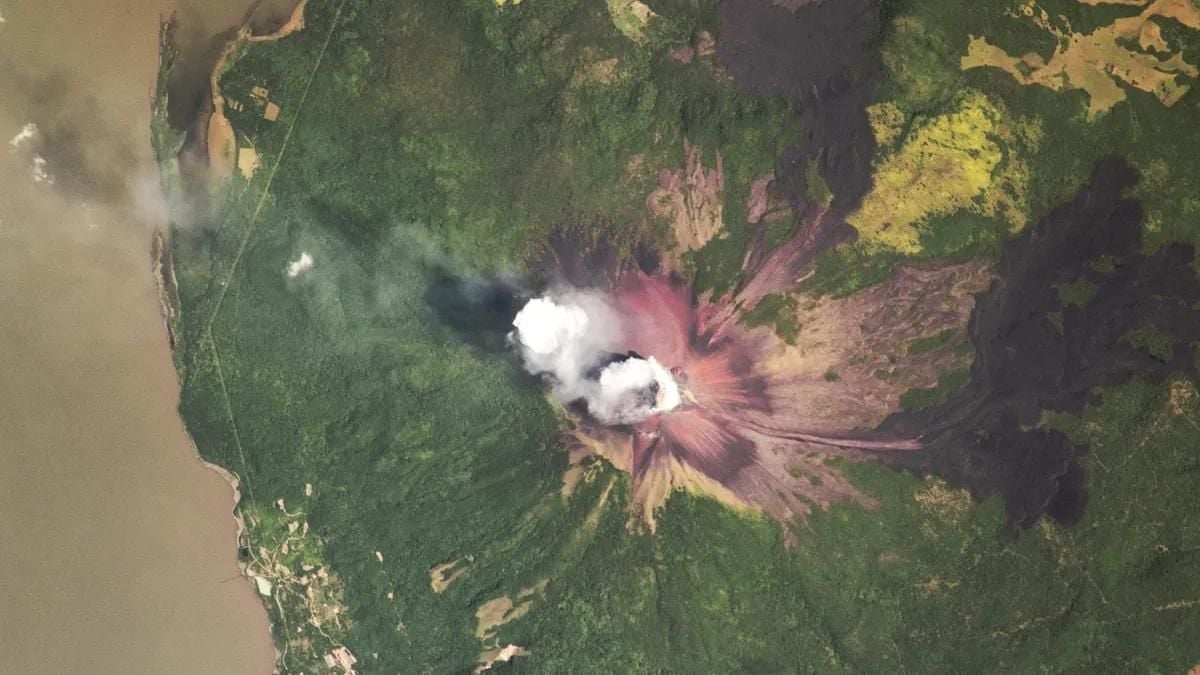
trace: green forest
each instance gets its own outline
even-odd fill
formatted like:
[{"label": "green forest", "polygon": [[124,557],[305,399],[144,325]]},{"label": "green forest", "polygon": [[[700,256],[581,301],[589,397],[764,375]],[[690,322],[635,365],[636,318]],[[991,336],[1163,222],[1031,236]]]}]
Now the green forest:
[{"label": "green forest", "polygon": [[[568,495],[562,412],[511,358],[479,348],[439,321],[425,297],[436,268],[469,274],[520,273],[543,251],[550,232],[574,228],[629,255],[639,246],[670,248],[671,226],[646,208],[661,171],[685,165],[685,142],[699,148],[703,166],[724,165],[723,230],[704,246],[681,256],[687,276],[702,291],[734,288],[753,234],[744,208],[755,180],[771,172],[800,133],[794,100],[741,93],[706,43],[722,29],[712,0],[525,0],[514,5],[487,0],[310,0],[303,30],[278,41],[241,41],[218,79],[239,155],[252,149],[258,164],[207,186],[205,209],[177,207],[172,240],[179,299],[175,360],[183,382],[181,412],[202,456],[240,478],[246,569],[271,583],[264,597],[285,673],[335,672],[324,657],[347,648],[361,673],[459,673],[477,669],[510,644],[523,651],[492,669],[542,673],[1065,672],[1183,673],[1200,664],[1200,451],[1200,394],[1185,374],[1101,390],[1081,417],[1047,413],[1042,422],[1086,443],[1087,508],[1075,527],[1044,521],[1013,538],[1002,536],[1003,505],[995,498],[979,503],[942,482],[868,464],[847,463],[842,469],[879,506],[837,506],[790,524],[796,543],[788,546],[779,522],[680,491],[666,503],[654,534],[629,529],[629,476],[597,460]],[[1020,3],[885,0],[873,45],[882,73],[869,111],[877,140],[874,186],[849,220],[858,237],[825,251],[795,293],[772,297],[744,320],[793,332],[787,316],[805,296],[848,295],[885,279],[896,264],[937,259],[998,258],[1004,243],[1078,190],[1101,155],[1122,154],[1142,171],[1145,246],[1200,241],[1200,207],[1193,177],[1200,171],[1199,96],[1188,93],[1171,106],[1137,88],[1100,115],[1089,115],[1088,92],[1024,84],[998,67],[961,67],[973,35],[1014,54],[1053,51],[1054,38],[1021,14]],[[956,167],[913,206],[908,230],[882,229],[876,216],[914,173],[940,159]],[[1076,32],[1091,32],[1142,8],[1048,0],[1040,4]],[[175,155],[183,138],[160,117],[155,135],[168,187],[177,198],[186,187]],[[946,373],[935,390],[910,390],[896,407],[923,408],[965,382],[962,371]],[[1161,31],[1188,63],[1200,60],[1200,33],[1169,21]],[[913,354],[946,346],[949,333],[907,345]],[[809,197],[825,203],[838,187],[813,179]],[[1089,302],[1087,289],[1063,287],[1063,306]],[[1129,339],[1161,351],[1151,328]],[[305,254],[312,267],[290,273]]]}]

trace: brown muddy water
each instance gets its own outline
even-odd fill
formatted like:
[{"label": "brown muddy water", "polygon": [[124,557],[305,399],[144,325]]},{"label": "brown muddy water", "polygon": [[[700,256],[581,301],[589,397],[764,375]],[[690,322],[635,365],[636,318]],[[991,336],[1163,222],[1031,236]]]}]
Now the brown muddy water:
[{"label": "brown muddy water", "polygon": [[197,461],[176,411],[178,391],[150,265],[151,232],[165,222],[148,136],[151,88],[156,72],[159,16],[179,9],[184,38],[197,42],[238,23],[247,0],[148,0],[0,0],[0,315],[0,673],[270,673],[274,655],[265,612],[249,583],[238,577],[232,489],[223,478]]}]

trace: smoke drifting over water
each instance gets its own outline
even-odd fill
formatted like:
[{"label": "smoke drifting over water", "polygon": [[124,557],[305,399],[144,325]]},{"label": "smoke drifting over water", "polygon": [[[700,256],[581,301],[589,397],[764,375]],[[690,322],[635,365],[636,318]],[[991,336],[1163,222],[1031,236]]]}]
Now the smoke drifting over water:
[{"label": "smoke drifting over water", "polygon": [[[21,629],[0,635],[5,672],[210,672],[233,673],[270,672],[275,655],[264,610],[248,583],[218,583],[237,576],[236,525],[230,513],[234,490],[196,460],[177,413],[178,385],[164,332],[150,260],[151,232],[167,223],[151,144],[148,95],[155,80],[158,18],[174,4],[155,0],[0,2],[6,22],[0,28],[0,306],[0,367],[15,385],[0,395],[3,473],[20,479],[6,483],[1,527],[6,541],[19,541],[0,560],[0,577],[17,581],[6,589],[4,617],[21,617]],[[26,536],[31,526],[55,536]],[[87,568],[77,566],[81,550],[88,552]]]},{"label": "smoke drifting over water", "polygon": [[616,351],[620,343],[619,319],[601,295],[575,290],[566,290],[529,301],[515,317],[509,339],[519,349],[527,371],[550,379],[555,394],[564,404],[582,400],[591,416],[602,423],[614,425],[638,423],[653,415],[676,408],[682,402],[679,386],[669,371],[652,357],[644,358],[632,352],[623,357]]}]

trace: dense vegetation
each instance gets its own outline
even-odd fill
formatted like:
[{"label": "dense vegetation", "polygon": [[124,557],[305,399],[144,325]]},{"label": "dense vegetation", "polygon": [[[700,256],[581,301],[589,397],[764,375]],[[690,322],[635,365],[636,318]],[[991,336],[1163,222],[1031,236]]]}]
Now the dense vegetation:
[{"label": "dense vegetation", "polygon": [[[270,609],[287,672],[319,672],[323,655],[344,644],[358,659],[360,672],[461,672],[473,668],[486,648],[514,643],[532,652],[514,666],[538,672],[867,672],[1060,671],[1181,672],[1200,662],[1200,515],[1194,505],[1194,475],[1200,463],[1200,395],[1186,378],[1155,385],[1139,380],[1104,394],[1081,418],[1048,415],[1044,421],[1092,444],[1086,467],[1092,501],[1076,528],[1042,524],[1011,542],[998,536],[1003,510],[995,500],[979,504],[940,483],[863,464],[845,470],[880,507],[840,506],[795,524],[797,545],[786,549],[778,523],[679,493],[667,503],[654,536],[627,530],[627,478],[604,463],[591,465],[569,497],[561,489],[567,462],[554,409],[509,360],[462,342],[424,302],[431,268],[519,270],[556,227],[583,227],[625,243],[665,243],[668,233],[645,209],[659,170],[682,166],[684,139],[700,147],[709,167],[720,150],[725,168],[725,233],[686,259],[702,288],[734,285],[750,233],[744,217],[751,181],[769,172],[796,132],[790,101],[740,95],[709,55],[683,63],[669,54],[719,30],[711,1],[656,0],[641,34],[627,2],[536,0],[500,6],[490,0],[311,0],[305,30],[283,40],[245,45],[221,82],[240,147],[254,147],[261,166],[250,176],[235,174],[214,193],[212,212],[174,234],[181,313],[177,359],[184,382],[182,412],[202,454],[242,478],[248,562],[276,583]],[[1169,160],[1169,171],[1144,187],[1152,242],[1200,237],[1184,196],[1200,152],[1183,152],[1199,98],[1185,97],[1172,109],[1140,91],[1096,121],[1086,121],[1083,94],[1020,86],[1000,71],[958,69],[970,33],[1039,48],[1034,32],[1009,23],[1000,4],[886,2],[887,25],[879,40],[888,74],[876,97],[902,129],[877,160],[900,182],[920,153],[938,152],[965,125],[975,138],[959,151],[981,159],[946,203],[916,210],[902,248],[865,238],[824,254],[804,291],[847,294],[885,278],[892,265],[909,258],[994,254],[1014,229],[1013,208],[1031,222],[1078,187],[1099,154],[1119,151],[1146,168]],[[479,638],[476,609],[500,596],[529,599],[529,611]],[[1118,10],[1052,2],[1080,31]],[[962,379],[952,372],[933,390],[908,394],[906,406],[927,407]],[[464,572],[440,592],[431,587],[431,568],[461,559]],[[781,294],[750,320],[795,331],[770,312],[796,306]],[[256,86],[282,109],[278,121],[266,121]],[[284,270],[306,252],[313,268],[291,278]],[[941,347],[950,333],[907,345],[915,352]],[[1064,302],[1087,302],[1081,289],[1063,289]],[[1128,338],[1160,350],[1149,331]],[[823,181],[812,198],[830,198]]]},{"label": "dense vegetation", "polygon": [[[885,178],[865,200],[864,211],[849,219],[864,236],[845,247],[808,282],[810,291],[844,294],[886,278],[886,269],[903,259],[966,255],[996,257],[1005,239],[1043,216],[1084,182],[1098,158],[1112,153],[1127,156],[1144,175],[1138,194],[1147,211],[1146,246],[1152,249],[1172,240],[1200,243],[1200,205],[1179,178],[1200,170],[1200,148],[1186,131],[1200,110],[1198,99],[1187,95],[1169,108],[1151,93],[1124,86],[1128,98],[1105,113],[1089,119],[1087,94],[1081,90],[1055,91],[1039,86],[1022,85],[995,68],[962,68],[971,36],[985,36],[1017,56],[1032,51],[1048,59],[1056,42],[1021,12],[1023,5],[1045,10],[1054,21],[1084,35],[1111,24],[1116,17],[1136,15],[1142,9],[1068,0],[1022,3],[913,2],[909,0],[884,0],[879,46],[885,73],[870,111],[880,148],[875,162]],[[1195,64],[1200,57],[1200,33],[1172,21],[1157,22],[1184,60]],[[918,226],[879,230],[887,204],[902,204],[901,218]],[[935,181],[909,170],[914,158]]]}]

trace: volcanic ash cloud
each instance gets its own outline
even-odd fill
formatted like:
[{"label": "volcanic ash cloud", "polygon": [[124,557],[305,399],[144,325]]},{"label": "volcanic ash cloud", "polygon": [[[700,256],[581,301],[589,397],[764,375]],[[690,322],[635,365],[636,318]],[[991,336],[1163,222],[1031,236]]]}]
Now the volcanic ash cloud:
[{"label": "volcanic ash cloud", "polygon": [[615,350],[621,341],[618,318],[601,295],[572,290],[533,299],[524,306],[514,319],[510,341],[519,349],[527,371],[550,379],[556,397],[565,404],[581,400],[586,404],[589,414],[604,424],[633,424],[678,406],[681,400],[679,388],[669,371],[656,360],[633,355],[623,359]]}]

